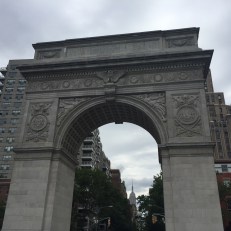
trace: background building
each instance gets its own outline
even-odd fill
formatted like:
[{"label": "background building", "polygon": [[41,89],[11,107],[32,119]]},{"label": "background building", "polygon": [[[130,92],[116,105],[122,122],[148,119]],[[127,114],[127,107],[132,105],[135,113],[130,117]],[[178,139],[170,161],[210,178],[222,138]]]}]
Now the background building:
[{"label": "background building", "polygon": [[110,170],[111,180],[113,185],[121,194],[124,198],[127,198],[126,188],[125,186],[125,182],[123,181],[121,181],[121,174],[119,169],[112,169]]},{"label": "background building", "polygon": [[[211,74],[211,72],[209,72],[205,85],[206,95],[206,100],[208,111],[211,135],[212,140],[215,145],[214,152],[215,170],[217,174],[217,178],[218,184],[222,184],[227,185],[231,184],[231,106],[225,104],[225,100],[223,92],[214,92],[213,84]],[[225,198],[221,199],[221,205],[224,227],[227,227],[231,219],[231,193],[227,192]],[[220,191],[222,191],[222,187],[220,186]],[[221,195],[224,192],[220,192]],[[220,194],[220,198],[222,197]]]},{"label": "background building", "polygon": [[110,176],[110,161],[106,156],[102,149],[102,144],[100,140],[99,130],[97,129],[96,129],[87,136],[84,140],[80,148],[78,158],[79,162],[79,166],[82,168],[99,169],[106,173],[106,175]]}]

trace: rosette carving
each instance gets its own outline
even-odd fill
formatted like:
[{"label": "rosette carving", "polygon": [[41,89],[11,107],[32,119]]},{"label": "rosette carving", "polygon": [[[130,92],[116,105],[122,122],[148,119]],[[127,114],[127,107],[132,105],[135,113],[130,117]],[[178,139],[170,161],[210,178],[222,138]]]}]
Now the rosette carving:
[{"label": "rosette carving", "polygon": [[199,111],[199,96],[197,95],[181,95],[179,96],[173,96],[173,100],[175,104],[176,108],[175,118],[176,132],[176,136],[194,136],[200,134],[201,134],[201,117]]},{"label": "rosette carving", "polygon": [[46,141],[48,134],[50,123],[48,119],[49,111],[51,104],[52,103],[36,103],[31,105],[31,118],[27,126],[26,141],[32,141],[37,142],[42,141]]}]

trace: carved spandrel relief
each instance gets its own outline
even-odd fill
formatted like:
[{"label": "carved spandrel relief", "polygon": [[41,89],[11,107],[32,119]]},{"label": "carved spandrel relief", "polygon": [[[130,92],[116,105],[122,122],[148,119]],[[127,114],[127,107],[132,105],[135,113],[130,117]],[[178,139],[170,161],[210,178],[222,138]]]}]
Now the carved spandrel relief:
[{"label": "carved spandrel relief", "polygon": [[48,137],[49,128],[50,124],[49,120],[50,108],[52,104],[50,103],[35,103],[30,106],[30,119],[27,125],[26,137],[26,141],[34,141],[32,142],[46,141]]},{"label": "carved spandrel relief", "polygon": [[87,100],[88,99],[90,98],[69,98],[67,99],[60,99],[59,104],[57,119],[57,126],[61,126],[60,125],[62,121],[68,113],[70,111],[76,106],[82,102]]},{"label": "carved spandrel relief", "polygon": [[143,94],[133,96],[135,97],[142,100],[147,103],[147,104],[151,106],[151,108],[157,111],[163,121],[166,121],[166,100],[165,93],[150,93],[148,94]]},{"label": "carved spandrel relief", "polygon": [[199,95],[188,95],[184,94],[186,95],[181,95],[173,96],[173,102],[175,106],[175,114],[174,116],[175,120],[176,132],[176,136],[180,136],[189,137],[200,135],[202,131],[201,124],[201,118],[199,104],[200,106],[200,100]]}]

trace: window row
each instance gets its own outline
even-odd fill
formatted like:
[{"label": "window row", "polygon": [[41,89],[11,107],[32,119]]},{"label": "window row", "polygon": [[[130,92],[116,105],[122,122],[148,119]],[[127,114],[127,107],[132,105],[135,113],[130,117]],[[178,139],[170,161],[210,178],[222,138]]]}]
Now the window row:
[{"label": "window row", "polygon": [[21,110],[11,110],[13,111],[5,110],[0,110],[0,116],[6,116],[10,114],[11,112],[11,115],[20,115],[21,114]]},{"label": "window row", "polygon": [[9,170],[10,169],[10,165],[6,164],[1,164],[0,166],[0,170]]},{"label": "window row", "polygon": [[[13,137],[7,137],[6,140],[7,143],[13,143],[15,140],[15,138]],[[4,138],[2,137],[0,137],[0,142],[1,144],[4,140]]]},{"label": "window row", "polygon": [[[18,118],[13,118],[11,119],[10,119],[9,123],[13,125],[17,124],[19,120]],[[7,123],[7,119],[0,119],[0,125],[8,124]]]},{"label": "window row", "polygon": [[[12,79],[8,79],[6,82],[7,85],[11,85],[15,84],[16,80]],[[22,79],[19,79],[18,82],[20,85],[25,85],[26,84],[26,80]]]},{"label": "window row", "polygon": [[2,98],[3,98],[4,101],[8,101],[13,99],[22,100],[24,96],[24,94],[16,94],[15,97],[11,94],[4,94]]},{"label": "window row", "polygon": [[[14,90],[14,88],[12,87],[6,87],[5,90],[5,92],[13,92]],[[25,91],[25,87],[17,87],[17,92],[24,92]]]},{"label": "window row", "polygon": [[[18,128],[11,127],[13,128],[9,128],[8,130],[9,133],[15,133],[17,129]],[[6,130],[5,128],[0,128],[0,133],[4,133],[8,131]]]},{"label": "window row", "polygon": [[7,108],[11,106],[18,108],[20,108],[22,106],[22,102],[16,102],[12,103],[8,102],[3,102],[2,104],[2,108],[6,109]]}]

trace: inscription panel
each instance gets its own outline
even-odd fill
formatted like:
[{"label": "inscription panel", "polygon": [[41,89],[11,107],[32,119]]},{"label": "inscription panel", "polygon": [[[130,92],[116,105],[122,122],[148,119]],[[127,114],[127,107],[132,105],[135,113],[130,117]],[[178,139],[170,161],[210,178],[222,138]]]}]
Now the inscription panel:
[{"label": "inscription panel", "polygon": [[159,49],[160,49],[160,40],[161,39],[157,38],[156,39],[148,41],[127,42],[119,43],[102,44],[98,45],[96,44],[89,46],[90,45],[86,46],[67,47],[66,57],[79,57],[83,58],[90,57],[99,57],[123,55],[127,55],[136,53],[150,53]]}]

